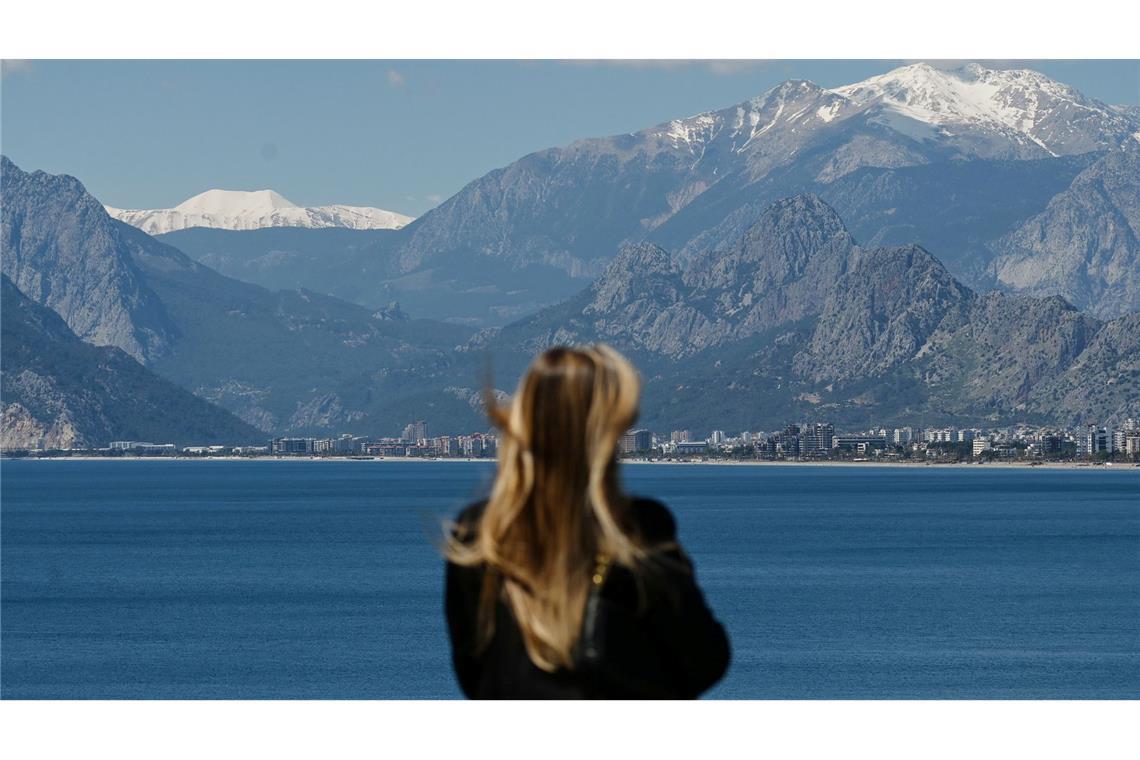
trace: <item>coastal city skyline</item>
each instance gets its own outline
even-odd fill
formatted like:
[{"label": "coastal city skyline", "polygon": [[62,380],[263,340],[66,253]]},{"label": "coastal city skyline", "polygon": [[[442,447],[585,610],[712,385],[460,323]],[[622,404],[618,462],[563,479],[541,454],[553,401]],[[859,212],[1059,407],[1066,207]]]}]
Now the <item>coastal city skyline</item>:
[{"label": "coastal city skyline", "polygon": [[[822,461],[847,458],[862,461],[908,458],[952,457],[1003,461],[1116,457],[1140,463],[1140,422],[1129,417],[1119,428],[1092,425],[1080,430],[1022,424],[999,427],[939,427],[926,429],[910,426],[839,432],[828,422],[792,423],[776,431],[743,431],[733,436],[716,429],[703,438],[686,428],[658,434],[645,428],[632,428],[619,438],[616,453],[623,457],[676,459],[730,457],[761,460]],[[453,458],[486,459],[496,457],[500,434],[494,431],[429,436],[427,422],[418,419],[407,424],[401,436],[378,437],[347,434],[326,438],[297,436],[272,438],[265,446],[216,443],[180,447],[176,444],[141,441],[113,441],[100,449],[7,451],[8,456],[64,456],[95,451],[111,455],[217,457],[285,456],[371,458]]]}]

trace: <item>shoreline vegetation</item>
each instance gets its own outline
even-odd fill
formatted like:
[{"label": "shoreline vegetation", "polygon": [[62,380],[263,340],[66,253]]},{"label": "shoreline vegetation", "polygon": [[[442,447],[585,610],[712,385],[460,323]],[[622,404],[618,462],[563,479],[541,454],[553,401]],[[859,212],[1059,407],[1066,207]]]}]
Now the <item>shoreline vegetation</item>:
[{"label": "shoreline vegetation", "polygon": [[[941,461],[911,460],[881,461],[825,460],[739,460],[710,458],[658,459],[622,458],[621,464],[646,465],[699,465],[761,467],[812,467],[816,466],[837,467],[906,468],[1000,469],[1093,470],[1127,471],[1140,469],[1140,462],[1069,461]],[[366,456],[345,457],[341,456],[134,456],[48,456],[16,457],[1,455],[0,461],[48,461],[205,462],[337,462],[456,463],[460,462],[495,464],[494,458]]]}]

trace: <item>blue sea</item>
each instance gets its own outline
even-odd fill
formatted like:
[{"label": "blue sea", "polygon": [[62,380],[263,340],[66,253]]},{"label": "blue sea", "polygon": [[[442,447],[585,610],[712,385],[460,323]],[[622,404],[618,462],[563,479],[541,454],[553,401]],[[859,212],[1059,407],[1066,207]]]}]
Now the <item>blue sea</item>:
[{"label": "blue sea", "polygon": [[[485,491],[494,472],[492,463],[322,461],[8,461],[0,463],[0,693],[3,698],[323,699],[456,698],[442,611],[442,562],[433,542],[440,520]],[[624,465],[627,490],[660,498],[672,508],[710,604],[729,630],[734,652],[729,674],[706,696],[723,699],[1140,698],[1140,470],[913,467]]]}]

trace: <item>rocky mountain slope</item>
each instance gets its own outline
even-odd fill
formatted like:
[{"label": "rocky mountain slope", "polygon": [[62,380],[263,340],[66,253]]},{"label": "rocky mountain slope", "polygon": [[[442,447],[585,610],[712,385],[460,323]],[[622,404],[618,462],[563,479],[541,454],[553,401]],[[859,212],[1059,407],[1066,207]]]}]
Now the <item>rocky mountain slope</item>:
[{"label": "rocky mountain slope", "polygon": [[818,196],[842,216],[850,232],[866,245],[883,246],[917,244],[936,254],[956,277],[990,290],[994,283],[985,268],[994,256],[988,243],[1013,230],[1039,212],[1101,154],[1025,160],[978,160],[945,162],[893,168],[863,167],[826,184],[812,179],[811,161],[777,172],[749,186],[742,200],[734,194],[719,201],[716,189],[693,202],[646,238],[674,252],[682,262],[705,250],[739,238],[770,204],[782,198],[806,192]]},{"label": "rocky mountain slope", "polygon": [[992,244],[996,257],[991,266],[994,279],[1003,288],[1039,295],[1057,294],[1105,319],[1140,310],[1140,131],[1082,171],[1067,189],[1054,197],[1044,210]]},{"label": "rocky mountain slope", "polygon": [[[422,383],[438,376],[451,385],[450,352],[471,333],[465,327],[409,318],[399,309],[369,309],[310,291],[271,291],[223,276],[137,229],[109,217],[75,178],[25,173],[5,161],[3,272],[17,284],[30,283],[25,295],[59,313],[73,330],[93,343],[114,345],[136,356],[158,374],[231,411],[266,432],[349,430],[367,427],[398,432],[399,416],[387,417],[402,395],[420,393]],[[162,340],[140,341],[139,336],[161,335]]]},{"label": "rocky mountain slope", "polygon": [[135,229],[113,225],[102,208],[75,177],[22,171],[6,157],[0,157],[0,193],[3,199],[0,210],[0,245],[2,270],[21,291],[60,314],[79,337],[97,345],[115,345],[144,363],[168,353],[178,334],[173,321],[153,291],[147,285],[131,253],[141,244]]},{"label": "rocky mountain slope", "polygon": [[106,207],[107,212],[114,218],[127,223],[153,235],[194,227],[247,230],[277,227],[368,229],[398,229],[413,221],[412,217],[377,208],[340,205],[313,207],[298,206],[272,190],[236,191],[213,189],[197,195],[170,209],[135,210]]},{"label": "rocky mountain slope", "polygon": [[3,401],[0,447],[4,449],[106,447],[111,440],[140,440],[187,445],[223,442],[264,444],[266,437],[262,432],[151,372],[118,348],[94,346],[79,339],[55,312],[34,302],[21,293],[7,276],[0,275],[0,338],[0,395]]},{"label": "rocky mountain slope", "polygon": [[933,256],[917,246],[882,249],[859,249],[854,251],[843,276],[833,283],[809,344],[797,355],[793,365],[798,374],[817,383],[878,376],[928,351],[929,339],[937,332],[954,332],[967,323],[974,294],[955,280]]},{"label": "rocky mountain slope", "polygon": [[1140,397],[1140,314],[1134,313],[1109,322],[1093,336],[1087,348],[1062,372],[1033,387],[1029,397],[1028,408],[1040,414],[1046,414],[1073,426],[1101,419],[1119,423],[1130,417],[1135,418]]},{"label": "rocky mountain slope", "polygon": [[[984,420],[1097,421],[1139,411],[1140,397],[1104,404],[1098,402],[1055,416],[1041,400],[1048,387],[1064,388],[1071,398],[1099,397],[1092,386],[1118,376],[1131,370],[1120,359],[1092,359],[1090,352],[1119,358],[1120,337],[1125,321],[1102,323],[1059,299],[977,293],[958,282],[936,258],[917,246],[868,248],[857,245],[832,209],[815,197],[798,197],[775,203],[733,244],[687,262],[678,262],[663,249],[645,244],[625,247],[603,275],[578,297],[501,329],[483,332],[466,349],[512,377],[536,351],[555,343],[605,340],[634,356],[646,379],[646,421],[651,424],[770,428],[796,416],[826,418],[842,424],[976,424]],[[1086,361],[1104,369],[1100,375],[1070,374]]]}]

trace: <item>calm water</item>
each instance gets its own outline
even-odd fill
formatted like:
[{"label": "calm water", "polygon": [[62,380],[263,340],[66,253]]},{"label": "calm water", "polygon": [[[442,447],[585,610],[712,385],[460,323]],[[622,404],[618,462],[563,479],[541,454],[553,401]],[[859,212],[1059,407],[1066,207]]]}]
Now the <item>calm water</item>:
[{"label": "calm water", "polygon": [[[481,463],[308,462],[4,462],[0,519],[0,696],[7,698],[449,698],[459,696],[451,676],[442,613],[442,563],[429,541],[438,515],[451,513],[486,486],[493,468]],[[660,497],[672,507],[711,604],[731,633],[735,656],[729,674],[708,696],[720,698],[1140,698],[1140,472],[804,467],[630,466],[624,470],[629,490]]]}]

